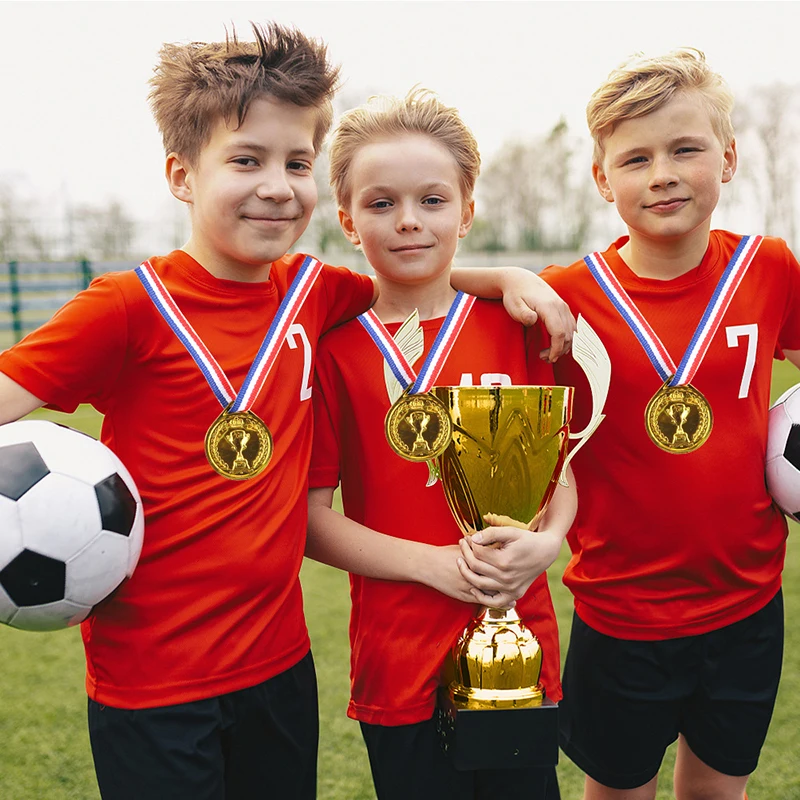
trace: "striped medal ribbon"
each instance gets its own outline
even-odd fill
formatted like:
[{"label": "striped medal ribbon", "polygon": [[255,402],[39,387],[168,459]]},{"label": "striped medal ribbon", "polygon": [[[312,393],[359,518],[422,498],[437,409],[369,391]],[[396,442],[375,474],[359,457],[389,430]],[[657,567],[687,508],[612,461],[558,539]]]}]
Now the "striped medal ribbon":
[{"label": "striped medal ribbon", "polygon": [[245,480],[260,474],[270,461],[273,450],[272,434],[266,424],[251,410],[273,367],[289,329],[296,318],[322,268],[322,263],[307,255],[280,305],[243,383],[237,394],[217,361],[188,321],[149,262],[143,262],[135,271],[154,305],[197,364],[223,409],[206,434],[204,446],[206,456],[213,469],[221,475],[234,480]]},{"label": "striped medal ribbon", "polygon": [[713,415],[709,402],[691,383],[747,270],[751,264],[763,240],[762,236],[743,236],[723,272],[686,350],[677,368],[660,339],[632,300],[599,252],[585,256],[584,261],[598,284],[631,329],[663,382],[645,409],[645,427],[652,441],[667,452],[679,454],[692,452],[702,446],[709,437],[713,424]]},{"label": "striped medal ribbon", "polygon": [[454,300],[418,375],[385,327],[372,310],[360,315],[358,319],[378,348],[404,390],[403,394],[390,408],[385,420],[385,430],[387,441],[394,452],[409,461],[429,461],[444,453],[452,437],[451,420],[444,406],[429,393],[440,373],[467,319],[476,298],[459,291]]}]

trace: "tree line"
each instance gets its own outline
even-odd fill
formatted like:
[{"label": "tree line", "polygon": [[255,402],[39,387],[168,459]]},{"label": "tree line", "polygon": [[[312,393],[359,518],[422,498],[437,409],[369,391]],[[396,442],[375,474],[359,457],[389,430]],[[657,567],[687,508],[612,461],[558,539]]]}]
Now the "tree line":
[{"label": "tree line", "polygon": [[[607,243],[622,231],[615,213],[598,197],[590,173],[591,143],[587,133],[575,134],[563,118],[543,134],[507,142],[485,162],[476,189],[477,216],[471,232],[461,245],[470,252],[581,252]],[[740,161],[737,177],[724,188],[719,210],[727,227],[745,232],[780,236],[797,248],[797,164],[800,144],[800,85],[776,83],[752,89],[740,98],[733,115]],[[0,181],[0,262],[87,259],[97,261],[134,260],[184,244],[189,228],[185,209],[176,206],[173,213],[156,221],[137,220],[119,199],[67,207],[57,220],[12,183]],[[327,159],[323,152],[315,169],[320,199],[309,229],[298,244],[298,249],[323,256],[349,249],[339,229],[335,205],[327,184]]]}]

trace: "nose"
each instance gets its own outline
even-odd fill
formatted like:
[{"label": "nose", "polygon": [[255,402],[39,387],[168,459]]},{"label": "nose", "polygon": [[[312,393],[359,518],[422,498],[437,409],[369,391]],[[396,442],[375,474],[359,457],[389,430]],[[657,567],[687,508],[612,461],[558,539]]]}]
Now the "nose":
[{"label": "nose", "polygon": [[268,165],[260,171],[258,183],[256,187],[256,195],[263,200],[271,200],[277,203],[284,203],[293,199],[294,193],[285,168],[283,164]]},{"label": "nose", "polygon": [[421,230],[421,224],[414,203],[408,202],[401,205],[399,210],[400,212],[397,217],[396,227],[399,232],[404,232],[417,231]]},{"label": "nose", "polygon": [[651,189],[661,189],[677,185],[679,180],[674,163],[667,155],[663,156],[658,156],[654,158],[651,167],[649,184]]}]

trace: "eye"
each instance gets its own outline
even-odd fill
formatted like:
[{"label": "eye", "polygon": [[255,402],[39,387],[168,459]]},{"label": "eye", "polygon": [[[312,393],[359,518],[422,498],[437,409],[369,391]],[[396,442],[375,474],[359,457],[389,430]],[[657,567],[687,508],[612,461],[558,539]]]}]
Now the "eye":
[{"label": "eye", "polygon": [[630,158],[623,162],[622,166],[634,165],[635,164],[645,163],[647,159],[645,156],[636,156],[631,158]]},{"label": "eye", "polygon": [[312,172],[312,165],[306,162],[298,161],[290,161],[287,165],[287,169],[296,172]]},{"label": "eye", "polygon": [[233,163],[242,166],[247,167],[251,167],[258,166],[258,162],[255,158],[247,156],[241,156],[233,159]]},{"label": "eye", "polygon": [[377,200],[369,204],[368,208],[379,209],[383,209],[390,208],[392,205],[391,201],[383,199]]},{"label": "eye", "polygon": [[422,200],[423,205],[435,206],[444,203],[445,201],[442,197],[427,197]]},{"label": "eye", "polygon": [[676,154],[682,154],[696,152],[701,152],[701,148],[692,146],[684,146],[686,147],[681,147],[676,150]]}]

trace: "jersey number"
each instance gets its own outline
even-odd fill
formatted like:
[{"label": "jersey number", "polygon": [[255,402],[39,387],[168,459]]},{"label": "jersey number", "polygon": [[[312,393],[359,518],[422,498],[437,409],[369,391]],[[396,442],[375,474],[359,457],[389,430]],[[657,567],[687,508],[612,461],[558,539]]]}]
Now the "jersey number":
[{"label": "jersey number", "polygon": [[286,336],[286,342],[290,349],[296,349],[297,343],[294,336],[299,337],[303,346],[303,373],[300,392],[300,400],[302,401],[310,399],[312,394],[312,386],[310,381],[312,362],[312,349],[306,332],[302,324],[295,323],[290,326]]},{"label": "jersey number", "polygon": [[[509,375],[501,373],[485,373],[481,375],[480,386],[486,387],[493,386],[511,386],[512,382]],[[472,373],[462,373],[459,386],[474,386]]]},{"label": "jersey number", "polygon": [[755,362],[758,339],[758,327],[756,323],[726,327],[727,344],[729,348],[738,347],[740,338],[745,337],[747,341],[747,349],[744,368],[740,385],[738,397],[742,399],[748,397]]}]

